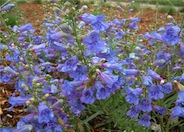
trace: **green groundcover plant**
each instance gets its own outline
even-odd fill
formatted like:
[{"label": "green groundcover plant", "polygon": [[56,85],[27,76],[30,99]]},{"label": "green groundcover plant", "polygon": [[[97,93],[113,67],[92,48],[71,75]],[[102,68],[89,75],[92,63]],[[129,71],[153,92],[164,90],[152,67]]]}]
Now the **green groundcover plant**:
[{"label": "green groundcover plant", "polygon": [[[171,16],[169,16],[171,21],[164,26],[150,33],[140,34],[136,34],[139,29],[138,24],[141,21],[139,17],[123,18],[120,20],[116,18],[112,20],[105,20],[105,15],[93,15],[87,11],[87,6],[83,6],[78,11],[72,3],[57,4],[58,0],[53,0],[50,2],[57,2],[53,8],[53,16],[48,16],[43,24],[44,27],[42,35],[37,35],[31,23],[23,25],[16,25],[9,29],[1,16],[16,5],[9,3],[4,4],[0,9],[0,15],[1,25],[7,29],[6,31],[1,31],[2,41],[0,44],[0,82],[8,83],[15,82],[14,88],[19,92],[19,95],[13,94],[9,97],[8,101],[11,105],[8,110],[10,111],[17,106],[25,106],[26,115],[20,119],[15,128],[7,127],[5,122],[0,121],[1,126],[0,131],[5,132],[29,132],[33,131],[37,132],[88,131],[95,128],[103,128],[104,131],[129,131],[133,130],[138,131],[168,131],[175,127],[182,129],[184,114],[184,86],[182,85],[184,81],[184,43],[183,23],[176,24]],[[125,11],[122,7],[118,6],[119,13],[129,13],[129,11]],[[145,45],[151,45],[151,50]]]}]

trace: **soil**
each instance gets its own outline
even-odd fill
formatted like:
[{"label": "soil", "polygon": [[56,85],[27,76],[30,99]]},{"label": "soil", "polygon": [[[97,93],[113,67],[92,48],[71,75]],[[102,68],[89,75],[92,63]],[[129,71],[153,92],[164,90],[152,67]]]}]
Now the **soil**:
[{"label": "soil", "polygon": [[[132,12],[128,14],[120,13],[119,12],[116,7],[106,8],[108,7],[101,7],[100,10],[104,11],[106,15],[112,17],[110,18],[115,18],[115,17],[119,18],[119,20],[123,18],[135,17],[139,17],[142,19],[139,23],[139,28],[138,33],[144,33],[148,31],[150,31],[156,27],[160,27],[165,26],[165,24],[170,21],[166,18],[168,14],[159,12],[157,14],[158,18],[157,19],[157,23],[155,23],[156,17],[156,12],[157,11],[144,9],[144,10]],[[14,89],[12,84],[7,84],[1,83],[0,86],[0,123],[1,125],[1,121],[5,124],[3,125],[15,126],[17,121],[23,116],[27,113],[24,112],[24,107],[18,107],[14,108],[12,112],[8,112],[8,107],[9,109],[10,105],[8,102],[8,97],[12,95],[12,93],[14,93],[18,94]],[[39,34],[41,30],[42,26],[40,26],[44,21],[44,12],[51,12],[51,10],[50,9],[46,10],[43,9],[43,5],[41,4],[23,3],[18,5],[20,9],[20,10],[23,14],[23,18],[24,18],[23,24],[28,23],[28,22],[32,23],[37,33]],[[180,22],[182,17],[178,14],[173,14],[175,15],[172,15],[176,21],[176,22]],[[91,6],[90,6],[88,10],[90,12],[95,10],[95,8]],[[49,4],[46,6],[52,7],[53,5],[54,4]],[[119,14],[118,16],[116,15]]]},{"label": "soil", "polygon": [[[138,17],[142,18],[138,25],[139,27],[138,33],[145,33],[146,31],[150,31],[150,29],[152,29],[160,27],[165,26],[165,24],[169,22],[169,19],[167,19],[167,13],[158,12],[157,15],[158,16],[156,19],[156,12],[155,10],[147,9],[141,9],[138,11],[136,11],[126,14],[123,12],[119,12],[117,8],[115,7],[109,7],[111,8],[105,7],[98,8],[105,13],[105,17],[107,16],[113,18],[119,18],[119,20],[123,18]],[[37,32],[40,32],[40,26],[44,21],[44,12],[49,13],[47,12],[51,12],[51,10],[45,10],[43,9],[43,5],[41,4],[24,3],[18,5],[23,14],[24,18],[24,23],[28,23],[28,22],[32,23]],[[172,15],[176,22],[181,22],[182,16],[179,14],[176,14]],[[96,11],[96,7],[92,6],[89,6],[88,12],[94,12],[95,9]],[[55,5],[53,4],[47,4],[47,6],[51,7]],[[127,9],[123,7],[125,10]],[[156,22],[157,20],[157,24]]]}]

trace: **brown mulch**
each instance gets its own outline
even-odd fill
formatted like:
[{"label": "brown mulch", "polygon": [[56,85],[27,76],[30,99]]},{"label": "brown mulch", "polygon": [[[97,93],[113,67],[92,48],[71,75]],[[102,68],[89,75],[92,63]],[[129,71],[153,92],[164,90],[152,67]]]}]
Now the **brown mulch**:
[{"label": "brown mulch", "polygon": [[[9,112],[8,109],[10,106],[9,102],[8,104],[8,99],[12,94],[12,93],[16,92],[14,89],[13,84],[8,84],[0,83],[0,120],[1,122],[1,119],[5,126],[6,125],[11,126],[15,126],[19,119],[21,117],[25,115],[24,108],[25,107],[17,107],[12,110],[14,111]],[[155,29],[156,24],[155,22],[156,18],[155,16],[156,12],[153,10],[146,10],[146,9],[139,12],[133,12],[126,15],[123,13],[117,13],[117,8],[112,8],[113,12],[110,11],[110,8],[102,7],[101,6],[100,10],[104,10],[105,14],[114,18],[118,16],[115,14],[119,14],[118,18],[120,19],[124,18],[135,17],[139,17],[141,18],[141,22],[139,24],[139,29],[138,33],[144,33],[151,30],[149,29],[151,28]],[[32,23],[37,33],[40,33],[44,19],[44,13],[52,12],[51,11],[50,9],[46,10],[43,9],[43,5],[41,4],[23,3],[18,5],[24,17],[24,24],[29,22]],[[170,21],[167,18],[167,14],[165,13],[158,12],[158,18],[157,27],[165,26],[166,23]],[[182,17],[178,14],[173,14],[175,15],[171,15],[175,18],[176,21],[180,22]],[[88,12],[95,10],[94,7],[89,7]],[[49,8],[53,6],[53,4],[48,4]]]},{"label": "brown mulch", "polygon": [[0,84],[0,121],[2,121],[4,127],[5,126],[10,126],[12,127],[16,125],[16,124],[19,120],[19,119],[25,115],[27,114],[24,111],[24,107],[16,107],[11,110],[13,111],[8,111],[8,109],[11,105],[8,103],[8,99],[12,94],[13,92],[15,96],[17,96],[20,94],[16,91],[15,91],[14,87],[14,83],[9,84],[1,83]]},{"label": "brown mulch", "polygon": [[[108,7],[100,7],[99,9],[105,13],[105,17],[110,16],[112,17],[110,18],[119,18],[119,20],[123,18],[138,17],[142,18],[141,19],[141,20],[138,25],[139,25],[139,28],[138,33],[144,33],[148,31],[150,31],[151,28],[158,28],[164,26],[166,26],[164,25],[170,21],[167,18],[167,13],[158,12],[157,16],[159,16],[156,18],[156,11],[155,10],[145,9],[133,12],[126,14],[122,12],[119,12],[116,7],[106,8]],[[54,6],[54,4],[47,4],[48,8],[47,10],[43,9],[43,5],[41,4],[24,3],[18,5],[23,14],[25,21],[23,22],[27,23],[29,22],[33,24],[37,32],[40,32],[40,26],[43,24],[44,20],[44,13],[49,13],[49,11],[51,15],[51,9],[49,9],[50,8]],[[172,15],[176,22],[181,22],[182,16],[178,14],[173,14],[175,15]],[[92,12],[97,9],[92,6],[89,6],[88,12]],[[157,19],[157,22],[156,24],[156,20]],[[127,9],[125,8],[124,8],[125,10]]]}]

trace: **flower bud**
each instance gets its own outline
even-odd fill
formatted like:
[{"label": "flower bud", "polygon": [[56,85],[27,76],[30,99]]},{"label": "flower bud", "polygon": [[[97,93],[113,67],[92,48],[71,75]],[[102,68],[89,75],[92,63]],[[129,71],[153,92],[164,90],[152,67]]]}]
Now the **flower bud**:
[{"label": "flower bud", "polygon": [[5,45],[3,45],[2,48],[3,50],[7,50],[9,48]]},{"label": "flower bud", "polygon": [[22,86],[21,87],[25,90],[27,91],[29,89],[24,83],[20,85]]},{"label": "flower bud", "polygon": [[40,83],[36,83],[36,86],[39,87],[42,85]]},{"label": "flower bud", "polygon": [[31,104],[31,101],[27,100],[29,101],[26,101],[26,104],[27,106]]},{"label": "flower bud", "polygon": [[34,102],[35,101],[34,97],[33,97],[29,99],[30,102]]},{"label": "flower bud", "polygon": [[50,95],[49,94],[45,94],[44,97],[44,98],[48,98]]},{"label": "flower bud", "polygon": [[32,82],[34,84],[38,81],[35,79],[33,79]]},{"label": "flower bud", "polygon": [[173,19],[173,16],[169,15],[166,17],[169,19]]}]

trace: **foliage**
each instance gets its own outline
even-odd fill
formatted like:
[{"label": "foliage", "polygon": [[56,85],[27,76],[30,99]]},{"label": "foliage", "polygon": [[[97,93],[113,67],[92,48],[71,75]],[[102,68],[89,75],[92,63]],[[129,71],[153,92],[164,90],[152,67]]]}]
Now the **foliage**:
[{"label": "foliage", "polygon": [[32,3],[37,4],[41,4],[42,2],[42,0],[32,0]]},{"label": "foliage", "polygon": [[176,13],[177,12],[176,9],[170,6],[166,7],[161,7],[158,9],[160,12],[164,12],[169,14],[172,15]]},{"label": "foliage", "polygon": [[16,2],[20,4],[21,3],[26,3],[28,1],[24,0],[16,0]]},{"label": "foliage", "polygon": [[81,5],[85,5],[89,6],[95,3],[94,0],[91,0],[87,1],[83,1],[82,0]]},{"label": "foliage", "polygon": [[[184,2],[181,0],[137,0],[134,2],[138,3],[142,3],[155,4],[164,5],[173,6],[171,5],[178,6],[183,6],[184,4]],[[122,2],[121,0],[120,0],[115,0],[113,1]],[[126,0],[126,2],[129,2],[129,0]]]}]

